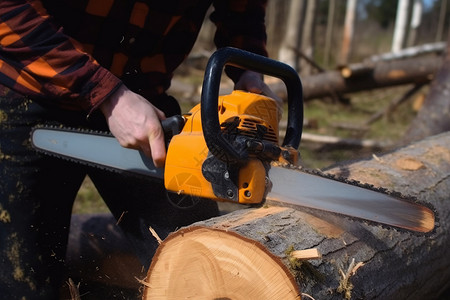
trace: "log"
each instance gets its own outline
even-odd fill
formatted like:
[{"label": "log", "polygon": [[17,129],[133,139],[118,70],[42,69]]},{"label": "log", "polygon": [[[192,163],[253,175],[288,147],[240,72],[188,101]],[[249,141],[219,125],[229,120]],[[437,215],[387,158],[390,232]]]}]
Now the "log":
[{"label": "log", "polygon": [[385,53],[378,55],[371,56],[365,61],[371,62],[386,61],[391,60],[395,60],[407,58],[416,57],[420,55],[436,53],[434,54],[441,54],[445,51],[446,47],[446,42],[437,42],[435,43],[424,44],[417,46],[409,47],[396,52]]},{"label": "log", "polygon": [[[302,77],[303,95],[305,101],[314,99],[346,94],[407,84],[412,84],[421,85],[429,83],[442,65],[443,59],[441,56],[425,56],[400,60],[371,62],[366,65],[362,64],[358,64],[342,67],[338,70],[332,70],[309,76]],[[282,98],[285,98],[285,89],[282,83],[277,82],[269,85],[274,92]]]},{"label": "log", "polygon": [[366,140],[347,138],[342,138],[334,136],[329,136],[307,133],[302,133],[302,142],[307,143],[316,143],[326,145],[329,149],[334,148],[355,148],[359,149],[361,148],[382,149],[386,149],[392,147],[392,143],[381,141],[372,140],[364,139]]},{"label": "log", "polygon": [[[295,299],[311,297],[319,299],[436,299],[450,286],[450,258],[447,254],[450,246],[449,232],[450,196],[450,133],[445,133],[383,155],[375,156],[371,159],[349,163],[327,170],[327,173],[358,180],[413,196],[432,204],[438,213],[438,222],[434,232],[423,235],[372,224],[338,215],[310,209],[295,210],[290,208],[271,206],[238,210],[219,217],[196,223],[172,233],[158,248],[144,282],[143,299],[176,299],[183,298],[206,299]],[[313,260],[298,260],[291,256],[296,250],[317,248],[323,257]]]}]

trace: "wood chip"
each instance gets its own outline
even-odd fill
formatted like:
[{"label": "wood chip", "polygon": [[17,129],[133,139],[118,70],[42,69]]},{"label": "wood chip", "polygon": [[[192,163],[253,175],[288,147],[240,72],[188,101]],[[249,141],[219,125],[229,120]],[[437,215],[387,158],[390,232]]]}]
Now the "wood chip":
[{"label": "wood chip", "polygon": [[289,254],[293,257],[297,259],[302,260],[318,259],[322,257],[321,253],[319,252],[317,248],[310,248],[312,249],[299,250],[293,251]]},{"label": "wood chip", "polygon": [[122,220],[124,216],[124,215],[128,213],[128,211],[123,211],[121,215],[118,220],[117,219],[116,225],[119,225]]},{"label": "wood chip", "polygon": [[153,229],[150,225],[149,230],[153,236],[157,240],[158,244],[161,244],[163,241],[162,240],[154,229]]}]

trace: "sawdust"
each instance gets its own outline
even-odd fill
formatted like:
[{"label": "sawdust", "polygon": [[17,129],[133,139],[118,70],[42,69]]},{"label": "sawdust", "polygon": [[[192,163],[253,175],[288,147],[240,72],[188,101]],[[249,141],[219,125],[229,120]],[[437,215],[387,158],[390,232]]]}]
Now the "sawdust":
[{"label": "sawdust", "polygon": [[13,272],[13,276],[15,280],[20,281],[24,281],[24,276],[25,278],[23,271],[20,267],[15,267]]},{"label": "sawdust", "polygon": [[31,278],[25,276],[25,272],[21,264],[20,253],[24,251],[22,244],[19,239],[17,233],[12,233],[9,238],[9,248],[6,253],[7,257],[10,261],[13,268],[13,272],[12,277],[13,275],[14,280],[21,282],[26,282],[32,291],[36,291],[36,286],[34,282],[33,282]]},{"label": "sawdust", "polygon": [[18,181],[16,184],[17,193],[20,195],[22,194],[25,189],[25,188],[22,182]]},{"label": "sawdust", "polygon": [[6,113],[2,110],[0,110],[0,123],[3,122],[7,121],[8,118]]},{"label": "sawdust", "polygon": [[7,256],[8,258],[11,262],[14,267],[13,278],[18,281],[23,281],[23,271],[20,267],[20,254],[21,244],[18,239],[17,234],[18,233],[12,233],[9,239],[11,241],[11,245],[7,252]]},{"label": "sawdust", "polygon": [[11,217],[8,211],[4,209],[2,205],[0,203],[0,222],[6,223],[10,223],[11,221]]},{"label": "sawdust", "polygon": [[0,149],[0,160],[11,160],[12,157],[9,155],[4,154]]}]

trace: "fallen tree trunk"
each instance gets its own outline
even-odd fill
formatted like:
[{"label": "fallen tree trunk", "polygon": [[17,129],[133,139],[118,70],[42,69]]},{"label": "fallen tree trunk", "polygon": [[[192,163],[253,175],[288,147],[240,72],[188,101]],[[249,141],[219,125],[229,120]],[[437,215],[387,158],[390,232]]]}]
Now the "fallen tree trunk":
[{"label": "fallen tree trunk", "polygon": [[[374,225],[325,212],[306,209],[302,210],[274,207],[251,208],[237,211],[183,228],[171,234],[160,246],[153,260],[145,281],[144,299],[175,299],[192,297],[198,299],[297,299],[307,294],[317,299],[435,299],[450,287],[450,258],[447,254],[450,244],[448,236],[450,207],[450,133],[437,136],[373,159],[348,164],[328,170],[327,172],[355,179],[416,197],[433,205],[438,213],[438,225],[434,232],[428,235],[418,235]],[[300,261],[292,257],[292,250],[316,248],[323,254],[320,260]]]},{"label": "fallen tree trunk", "polygon": [[431,53],[440,54],[444,52],[446,48],[446,42],[438,42],[436,43],[424,44],[417,46],[401,49],[400,51],[381,54],[379,55],[375,55],[366,59],[367,62],[371,62],[384,61],[401,59],[413,57],[417,57],[417,56]]},{"label": "fallen tree trunk", "polygon": [[392,143],[380,141],[372,140],[363,140],[359,139],[343,138],[332,136],[319,135],[315,134],[307,133],[302,133],[302,142],[311,143],[323,144],[330,148],[368,148],[377,150],[378,149],[384,149],[392,147]]},{"label": "fallen tree trunk", "polygon": [[[400,60],[371,62],[367,64],[360,64],[350,65],[338,70],[324,72],[302,78],[304,101],[308,100],[326,97],[333,97],[344,94],[395,86],[407,84],[416,84],[420,85],[428,83],[433,79],[435,74],[442,64],[443,60],[442,56],[426,56]],[[272,90],[278,95],[284,99],[285,89],[283,83],[268,84]]]}]

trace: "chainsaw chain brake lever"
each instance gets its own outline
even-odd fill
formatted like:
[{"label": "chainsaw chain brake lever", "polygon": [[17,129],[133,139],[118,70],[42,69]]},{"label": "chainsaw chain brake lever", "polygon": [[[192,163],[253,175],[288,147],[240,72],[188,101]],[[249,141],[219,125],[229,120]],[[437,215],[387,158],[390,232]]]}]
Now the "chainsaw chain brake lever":
[{"label": "chainsaw chain brake lever", "polygon": [[183,116],[179,115],[175,115],[170,117],[169,117],[161,121],[161,125],[164,133],[166,148],[173,136],[179,134],[182,130],[185,124],[185,119]]},{"label": "chainsaw chain brake lever", "polygon": [[209,60],[206,68],[202,90],[201,101],[202,129],[207,146],[211,153],[219,159],[228,163],[237,163],[246,161],[249,155],[248,151],[242,151],[242,148],[238,149],[232,145],[221,130],[221,124],[219,123],[218,108],[219,88],[222,72],[225,66],[229,65],[248,70],[250,70],[281,79],[286,86],[288,98],[288,117],[286,133],[282,146],[297,149],[300,143],[302,133],[303,119],[303,100],[302,85],[298,74],[293,68],[286,64],[270,59],[266,57],[235,48],[226,47],[218,50],[213,54]]}]

